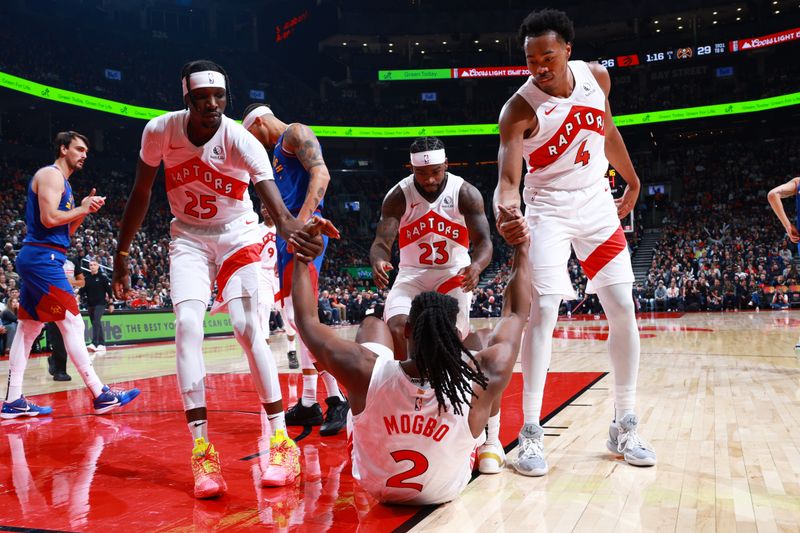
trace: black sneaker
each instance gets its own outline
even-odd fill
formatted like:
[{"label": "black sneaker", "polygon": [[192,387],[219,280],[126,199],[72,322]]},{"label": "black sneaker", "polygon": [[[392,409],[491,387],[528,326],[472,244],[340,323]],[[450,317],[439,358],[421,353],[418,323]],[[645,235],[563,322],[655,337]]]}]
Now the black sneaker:
[{"label": "black sneaker", "polygon": [[55,362],[53,355],[49,355],[47,359],[48,365],[48,371],[51,376],[55,376],[56,373]]},{"label": "black sneaker", "polygon": [[289,368],[292,369],[298,369],[299,367],[299,363],[295,349],[287,352],[287,357],[289,364]]},{"label": "black sneaker", "polygon": [[70,375],[65,372],[56,372],[53,376],[53,380],[56,381],[71,381],[72,379]]},{"label": "black sneaker", "polygon": [[300,399],[296,404],[286,411],[285,418],[287,426],[317,426],[322,425],[323,421],[322,411],[320,405],[316,403],[309,407],[305,407]]},{"label": "black sneaker", "polygon": [[350,408],[349,403],[346,399],[342,400],[337,396],[326,398],[325,402],[329,406],[325,416],[325,420],[320,429],[321,436],[334,436],[346,426],[347,418],[347,414]]}]

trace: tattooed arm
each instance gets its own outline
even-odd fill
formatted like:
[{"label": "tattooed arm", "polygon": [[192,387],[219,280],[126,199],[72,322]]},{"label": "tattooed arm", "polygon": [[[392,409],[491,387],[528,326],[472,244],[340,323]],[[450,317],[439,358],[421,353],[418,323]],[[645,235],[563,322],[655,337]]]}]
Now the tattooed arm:
[{"label": "tattooed arm", "polygon": [[303,124],[294,123],[289,126],[284,134],[283,147],[295,155],[308,173],[310,177],[305,199],[297,218],[303,222],[309,219],[322,201],[330,180],[329,172],[323,158],[320,144],[311,129]]}]

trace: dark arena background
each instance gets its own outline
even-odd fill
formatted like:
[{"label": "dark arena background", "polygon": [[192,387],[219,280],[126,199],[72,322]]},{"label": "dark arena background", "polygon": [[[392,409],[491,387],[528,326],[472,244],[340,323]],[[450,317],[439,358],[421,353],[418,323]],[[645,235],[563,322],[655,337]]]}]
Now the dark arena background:
[{"label": "dark arena background", "polygon": [[[75,232],[66,256],[87,276],[92,262],[111,280],[120,222],[134,181],[144,125],[153,117],[182,108],[180,69],[188,61],[203,58],[222,64],[231,80],[226,115],[239,121],[250,103],[267,103],[282,121],[306,123],[318,137],[331,178],[323,210],[342,235],[330,242],[319,276],[320,318],[344,338],[353,339],[364,317],[382,311],[388,291],[375,286],[369,256],[384,196],[411,171],[409,147],[416,137],[438,136],[446,147],[449,170],[477,187],[484,199],[495,251],[474,292],[470,315],[473,330],[498,323],[513,253],[494,228],[493,194],[498,181],[498,118],[503,105],[530,76],[516,30],[529,11],[551,7],[565,11],[575,24],[572,58],[605,65],[611,78],[610,107],[642,184],[635,210],[622,221],[635,275],[633,295],[641,341],[637,405],[642,434],[659,453],[656,467],[634,469],[606,449],[607,428],[614,412],[612,367],[606,354],[610,327],[597,296],[586,292],[587,278],[574,254],[567,267],[578,298],[561,303],[541,415],[550,470],[545,477],[522,477],[509,464],[498,474],[475,474],[459,499],[425,507],[384,505],[365,492],[352,475],[346,431],[323,437],[316,426],[288,427],[300,450],[301,477],[287,487],[261,488],[261,432],[268,424],[228,315],[206,315],[204,346],[210,437],[219,451],[229,491],[217,499],[194,499],[190,463],[191,445],[176,377],[175,321],[170,294],[170,214],[162,168],[158,172],[147,216],[129,251],[132,292],[127,300],[110,297],[102,322],[106,349],[95,349],[86,298],[79,298],[94,367],[109,385],[142,390],[136,402],[107,416],[93,416],[90,396],[72,363],[66,367],[72,381],[54,381],[48,370],[53,335],[44,333],[34,342],[23,385],[27,397],[53,414],[0,420],[0,531],[230,531],[700,531],[800,531],[800,362],[794,350],[800,333],[798,251],[768,203],[768,191],[800,175],[800,6],[797,0],[719,2],[577,1],[373,0],[5,0],[0,5],[0,376],[9,371],[9,349],[19,318],[14,302],[21,282],[15,263],[26,235],[27,186],[36,170],[53,162],[53,139],[58,131],[77,130],[91,141],[86,165],[70,179],[77,200],[95,188],[107,203]],[[287,410],[302,396],[303,378],[286,360],[290,346],[280,313],[272,312],[269,337]],[[500,441],[513,463],[522,420],[523,369],[519,361],[502,399]],[[614,168],[606,174],[617,198],[625,185]],[[790,223],[797,217],[794,196],[783,203]],[[262,204],[250,186],[256,210]]]}]

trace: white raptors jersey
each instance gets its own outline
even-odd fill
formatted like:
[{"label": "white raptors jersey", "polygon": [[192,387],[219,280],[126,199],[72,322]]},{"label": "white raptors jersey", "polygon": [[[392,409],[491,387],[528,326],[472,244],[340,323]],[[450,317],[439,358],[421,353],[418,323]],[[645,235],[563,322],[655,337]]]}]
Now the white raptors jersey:
[{"label": "white raptors jersey", "polygon": [[172,214],[181,222],[192,225],[206,224],[219,225],[225,224],[251,213],[255,216],[248,191],[250,180],[254,183],[273,178],[270,162],[267,153],[258,141],[239,124],[223,115],[220,127],[212,138],[202,146],[195,146],[189,141],[186,131],[189,115],[188,109],[165,114],[150,120],[143,132],[140,159],[149,166],[158,166],[162,160],[165,168],[165,184]]},{"label": "white raptors jersey", "polygon": [[523,140],[523,153],[528,171],[525,177],[525,187],[575,190],[588,187],[603,179],[608,168],[604,147],[605,95],[586,63],[582,61],[569,61],[568,65],[575,78],[574,90],[568,98],[561,98],[549,95],[536,86],[531,77],[517,92],[533,109],[538,120],[538,130],[532,137]]},{"label": "white raptors jersey", "polygon": [[469,249],[469,236],[464,216],[460,213],[458,200],[461,187],[464,182],[462,178],[448,172],[446,185],[436,200],[430,203],[418,192],[414,184],[414,174],[405,178],[396,186],[401,188],[405,197],[406,209],[401,219],[399,231],[400,267],[427,268],[439,269],[462,268],[470,264]]},{"label": "white raptors jersey", "polygon": [[439,414],[435,392],[427,387],[421,388],[414,384],[389,354],[377,358],[373,369],[364,411],[352,417],[352,472],[363,488],[379,501],[422,505],[447,502],[458,496],[470,480],[477,441],[472,435],[468,421],[469,406],[464,406],[462,415],[454,415],[451,408]]},{"label": "white raptors jersey", "polygon": [[277,259],[276,230],[275,226],[267,226],[262,223],[259,226],[261,236],[264,247],[261,253],[261,269],[259,279],[259,294],[274,294],[279,288],[276,263]]}]

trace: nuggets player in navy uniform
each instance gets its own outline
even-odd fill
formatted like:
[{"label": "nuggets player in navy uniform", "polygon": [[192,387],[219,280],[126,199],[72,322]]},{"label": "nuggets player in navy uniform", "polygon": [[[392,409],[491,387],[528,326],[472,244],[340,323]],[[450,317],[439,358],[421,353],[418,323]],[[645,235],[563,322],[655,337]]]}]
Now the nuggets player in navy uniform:
[{"label": "nuggets player in navy uniform", "polygon": [[29,416],[40,416],[52,414],[52,407],[38,406],[22,396],[22,383],[32,345],[46,322],[55,322],[61,332],[66,350],[92,395],[95,414],[103,414],[126,404],[139,395],[139,390],[115,391],[104,385],[94,370],[84,340],[84,325],[70,284],[63,268],[71,237],[87,215],[97,212],[104,204],[106,198],[95,195],[95,188],[76,207],[69,179],[75,171],[83,168],[89,150],[87,138],[79,133],[69,131],[60,133],[55,137],[56,159],[54,163],[38,170],[29,183],[26,202],[26,236],[16,262],[16,267],[21,279],[18,331],[10,350],[8,388],[0,417],[7,419]]},{"label": "nuggets player in navy uniform", "polygon": [[[289,211],[301,221],[307,221],[314,215],[321,215],[324,203],[324,197],[330,178],[318,140],[309,127],[298,123],[286,124],[276,117],[270,107],[262,104],[252,104],[245,109],[242,125],[268,150],[273,150],[272,165],[276,184]],[[303,379],[303,394],[298,403],[286,412],[286,425],[321,425],[320,432],[323,436],[337,434],[345,425],[349,404],[342,394],[334,377],[325,371],[318,373],[313,356],[300,336],[300,350]],[[288,321],[294,329],[294,314],[291,301],[291,286],[293,271],[293,255],[285,240],[278,236],[277,240],[279,281],[281,290],[276,300],[282,301]],[[322,378],[327,390],[326,402],[328,409],[323,420],[322,411],[316,399],[318,374]],[[314,287],[318,287],[318,278],[324,257],[324,250],[309,266]],[[327,248],[327,237],[323,240]]]}]

